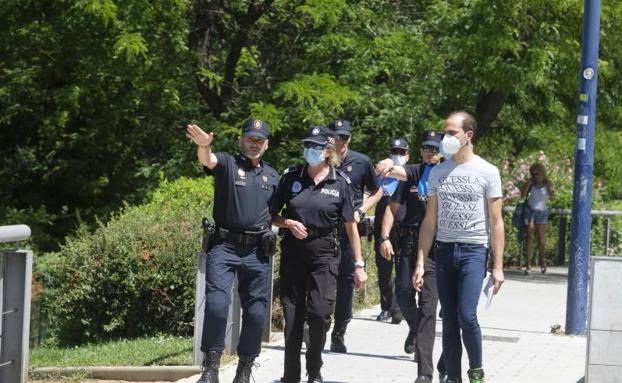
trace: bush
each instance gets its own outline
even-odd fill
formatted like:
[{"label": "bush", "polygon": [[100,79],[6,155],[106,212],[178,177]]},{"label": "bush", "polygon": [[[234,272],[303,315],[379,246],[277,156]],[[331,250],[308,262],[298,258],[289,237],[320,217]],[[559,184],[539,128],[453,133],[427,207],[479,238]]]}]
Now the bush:
[{"label": "bush", "polygon": [[182,179],[172,182],[162,181],[160,187],[151,194],[148,202],[140,206],[126,207],[108,222],[91,233],[80,228],[75,236],[69,237],[60,251],[36,258],[36,273],[43,281],[45,288],[42,296],[44,308],[49,320],[50,332],[61,345],[66,345],[120,338],[128,338],[165,333],[177,335],[190,335],[193,328],[195,279],[201,232],[200,220],[212,211],[213,189],[212,178]]}]

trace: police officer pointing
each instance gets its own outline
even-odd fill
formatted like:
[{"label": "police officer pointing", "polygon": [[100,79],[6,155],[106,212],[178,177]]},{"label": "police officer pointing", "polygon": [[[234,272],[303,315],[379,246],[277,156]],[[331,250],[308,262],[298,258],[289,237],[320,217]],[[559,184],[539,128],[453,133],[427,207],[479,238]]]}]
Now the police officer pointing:
[{"label": "police officer pointing", "polygon": [[205,315],[202,337],[201,349],[204,353],[203,372],[197,383],[219,383],[218,370],[224,343],[232,283],[236,274],[238,278],[238,288],[243,312],[241,333],[237,350],[240,359],[233,383],[246,383],[250,381],[251,370],[254,360],[261,350],[261,342],[269,296],[269,256],[266,244],[274,240],[274,236],[270,230],[271,220],[269,205],[278,184],[278,173],[261,159],[268,146],[269,126],[264,120],[248,120],[243,124],[240,142],[240,154],[235,156],[225,153],[212,153],[211,147],[214,137],[213,133],[206,133],[198,125],[188,125],[187,136],[198,145],[198,159],[214,176],[214,206],[213,213],[216,229],[207,257]]},{"label": "police officer pointing", "polygon": [[388,235],[393,223],[393,215],[400,207],[405,205],[406,211],[400,227],[400,246],[395,254],[396,274],[396,294],[403,315],[407,320],[409,331],[404,346],[406,352],[415,352],[415,359],[418,363],[418,376],[414,383],[431,383],[434,371],[433,362],[433,349],[436,331],[436,314],[438,299],[436,280],[436,265],[434,253],[431,251],[425,262],[425,273],[426,283],[415,300],[416,292],[412,284],[412,277],[414,273],[417,247],[419,238],[419,230],[426,213],[428,194],[428,179],[431,171],[441,160],[439,149],[443,134],[435,131],[424,131],[421,147],[422,164],[406,165],[397,163],[387,173],[403,180],[392,197],[390,208],[385,214],[382,227],[381,250],[384,257],[390,260],[394,253],[393,247]]},{"label": "police officer pointing", "polygon": [[[321,354],[324,347],[333,307],[340,259],[338,227],[343,225],[352,246],[353,262],[362,263],[360,240],[355,221],[349,179],[333,166],[338,160],[334,152],[334,137],[331,131],[321,126],[312,126],[303,140],[305,165],[289,168],[282,177],[271,208],[274,224],[287,229],[282,244],[280,271],[280,293],[285,315],[285,346],[283,383],[299,383],[301,378],[300,352],[303,338],[303,326],[306,318],[309,325],[309,343],[306,355],[306,368],[309,382],[324,382],[320,370],[323,363]],[[362,266],[355,268],[354,277],[357,287],[365,287],[367,276]],[[284,205],[286,213],[280,213]]]}]

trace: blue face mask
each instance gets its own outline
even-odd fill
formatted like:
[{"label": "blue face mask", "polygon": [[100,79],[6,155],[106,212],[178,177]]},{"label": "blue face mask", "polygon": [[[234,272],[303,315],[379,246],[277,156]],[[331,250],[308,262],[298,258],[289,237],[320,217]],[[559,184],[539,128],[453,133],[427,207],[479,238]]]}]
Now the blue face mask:
[{"label": "blue face mask", "polygon": [[324,154],[323,149],[304,148],[304,158],[307,163],[312,166],[314,166],[320,164],[324,159]]}]

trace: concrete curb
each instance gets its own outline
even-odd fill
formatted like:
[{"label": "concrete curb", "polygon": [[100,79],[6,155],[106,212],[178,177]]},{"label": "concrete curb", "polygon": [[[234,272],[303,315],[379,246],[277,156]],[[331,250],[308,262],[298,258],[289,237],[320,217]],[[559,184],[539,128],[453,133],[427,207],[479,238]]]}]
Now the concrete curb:
[{"label": "concrete curb", "polygon": [[38,368],[32,369],[30,373],[32,377],[39,378],[64,376],[67,377],[82,374],[87,374],[89,378],[105,380],[143,381],[175,381],[201,373],[200,367],[196,366],[148,366],[144,367],[122,366],[114,366],[112,367],[76,367],[54,368]]}]

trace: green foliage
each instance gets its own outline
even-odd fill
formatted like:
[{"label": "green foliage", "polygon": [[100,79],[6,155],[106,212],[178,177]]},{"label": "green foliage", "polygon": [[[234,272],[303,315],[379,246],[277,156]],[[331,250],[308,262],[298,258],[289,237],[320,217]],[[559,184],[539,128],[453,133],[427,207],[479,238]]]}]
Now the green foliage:
[{"label": "green foliage", "polygon": [[[554,163],[574,158],[582,5],[580,0],[498,0],[493,3],[483,0],[367,1],[321,0],[302,2],[287,0],[253,2],[238,0],[226,2],[175,0],[82,0],[74,2],[8,1],[0,11],[3,22],[0,26],[0,157],[0,204],[25,214],[44,208],[54,228],[29,220],[51,236],[35,239],[43,249],[54,248],[54,241],[83,223],[91,226],[97,217],[105,222],[111,212],[126,203],[138,203],[156,184],[161,172],[169,179],[198,174],[194,148],[177,128],[189,120],[217,133],[215,150],[236,151],[240,122],[250,117],[267,119],[274,129],[266,159],[280,170],[301,158],[300,137],[309,124],[325,124],[337,117],[354,121],[353,147],[376,159],[385,156],[389,139],[400,135],[416,146],[424,129],[439,128],[441,120],[450,110],[465,109],[474,112],[481,127],[476,150],[499,166],[505,158],[513,165],[530,154],[545,151]],[[595,177],[604,181],[603,199],[622,198],[622,163],[611,160],[622,142],[622,78],[621,63],[622,3],[612,2],[602,5]],[[0,212],[0,223],[8,222],[7,208]]]},{"label": "green foliage", "polygon": [[201,218],[211,212],[213,189],[211,178],[192,180],[183,178],[175,182],[162,181],[160,187],[152,193],[147,204],[125,208],[105,225],[101,224],[93,234],[84,229],[68,239],[59,252],[41,256],[36,259],[36,272],[44,282],[43,302],[50,324],[50,331],[61,345],[98,341],[123,337],[128,338],[147,336],[162,332],[170,334],[189,335],[193,327],[195,279],[197,256],[200,250]]}]

